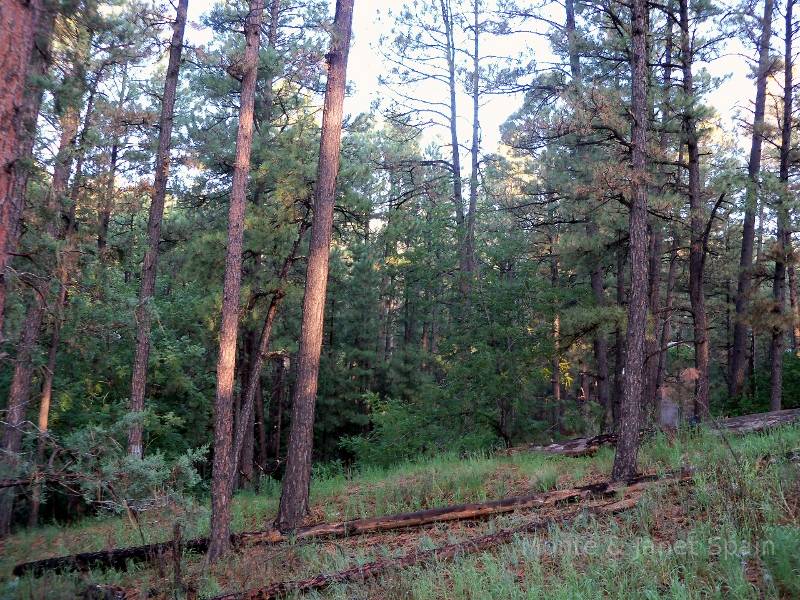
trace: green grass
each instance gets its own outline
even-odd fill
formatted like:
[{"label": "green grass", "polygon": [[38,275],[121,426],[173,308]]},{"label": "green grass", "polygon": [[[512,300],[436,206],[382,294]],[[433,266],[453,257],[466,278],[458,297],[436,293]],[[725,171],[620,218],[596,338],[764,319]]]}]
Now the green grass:
[{"label": "green grass", "polygon": [[[779,458],[800,445],[800,427],[785,427],[768,433],[729,438],[729,443],[706,432],[681,432],[673,442],[659,435],[645,443],[640,456],[640,469],[661,472],[692,464],[695,469],[692,486],[652,486],[635,509],[612,519],[582,517],[568,528],[552,528],[544,534],[522,536],[492,552],[462,557],[451,563],[423,565],[358,584],[338,586],[309,598],[512,598],[800,598],[800,476],[798,465]],[[357,518],[502,497],[564,487],[604,478],[610,469],[614,451],[605,448],[592,458],[565,458],[524,452],[510,457],[445,455],[383,469],[369,468],[346,472],[330,470],[312,483],[312,515],[317,521]],[[38,579],[9,577],[15,562],[69,553],[168,539],[175,519],[180,521],[187,537],[204,534],[208,527],[208,509],[202,503],[141,516],[141,529],[120,517],[90,518],[71,526],[49,526],[19,533],[6,541],[0,561],[0,598],[69,598],[81,593],[88,582],[112,583],[144,590],[157,589],[172,599],[170,564],[157,568],[139,564],[126,573],[98,571],[83,575],[51,575]],[[477,524],[458,523],[378,536],[254,548],[232,555],[206,572],[199,556],[183,556],[183,572],[202,597],[340,569],[385,556],[402,554],[413,548],[426,549],[525,522],[533,516],[531,512],[503,516]],[[279,488],[273,481],[258,493],[240,493],[234,501],[233,528],[237,531],[267,527],[277,508]]]}]

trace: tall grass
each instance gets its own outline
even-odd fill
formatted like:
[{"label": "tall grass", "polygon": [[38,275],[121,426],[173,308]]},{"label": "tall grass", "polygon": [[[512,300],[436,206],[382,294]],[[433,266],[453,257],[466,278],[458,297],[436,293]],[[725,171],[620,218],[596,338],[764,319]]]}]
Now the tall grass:
[{"label": "tall grass", "polygon": [[[493,552],[460,558],[452,563],[427,565],[387,575],[367,583],[339,586],[313,597],[340,598],[570,598],[800,598],[800,480],[798,465],[782,457],[800,445],[800,427],[786,427],[767,433],[722,439],[705,431],[681,431],[674,440],[659,435],[645,442],[640,455],[641,469],[662,472],[690,465],[695,469],[691,486],[655,487],[647,491],[636,509],[611,520],[582,518],[567,528],[552,528],[546,534],[523,536]],[[335,520],[393,513],[565,487],[602,478],[609,472],[614,450],[602,449],[595,457],[569,458],[527,453],[506,457],[478,454],[467,457],[448,454],[385,468],[344,469],[337,467],[318,471],[312,486],[313,511],[316,519]],[[9,577],[15,562],[54,555],[167,539],[175,519],[181,522],[187,537],[204,534],[208,527],[208,508],[201,502],[169,512],[142,515],[140,529],[121,517],[90,518],[71,526],[52,525],[19,533],[6,542],[0,562],[0,597],[39,598],[75,597],[89,581],[113,583],[142,590],[170,588],[170,576],[163,567],[138,565],[125,573],[99,571],[80,575],[50,574],[41,579]],[[376,558],[401,554],[414,547],[424,549],[526,521],[531,516],[517,513],[475,525],[441,525],[418,532],[387,534],[366,544],[357,539],[291,544],[270,548],[251,548],[205,570],[200,557],[184,556],[184,577],[203,597],[285,579],[333,571]],[[250,530],[268,527],[277,507],[280,487],[271,481],[258,493],[239,493],[233,511],[233,530]]]}]

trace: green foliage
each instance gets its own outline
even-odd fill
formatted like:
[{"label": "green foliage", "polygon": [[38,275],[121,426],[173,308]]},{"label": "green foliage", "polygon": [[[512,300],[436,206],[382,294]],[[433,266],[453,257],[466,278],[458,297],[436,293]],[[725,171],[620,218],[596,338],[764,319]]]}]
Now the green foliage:
[{"label": "green foliage", "polygon": [[[581,598],[592,597],[657,599],[662,598],[794,598],[798,592],[798,535],[793,508],[799,474],[797,463],[781,459],[787,450],[800,446],[800,428],[790,426],[763,433],[730,438],[730,447],[718,437],[701,431],[682,431],[673,439],[675,454],[664,455],[662,437],[648,442],[642,448],[643,468],[667,471],[688,462],[697,468],[691,485],[655,486],[647,490],[636,509],[612,518],[581,517],[569,525],[551,527],[534,535],[523,535],[493,551],[386,573],[364,582],[334,586],[323,593],[330,598],[376,597],[387,598]],[[312,484],[313,510],[332,521],[478,501],[537,491],[556,483],[567,487],[608,474],[612,455],[605,450],[592,457],[572,458],[524,452],[513,456],[441,454],[387,467],[367,467],[342,472],[341,466],[318,470]],[[520,525],[543,515],[518,513],[461,526],[453,524],[405,532],[387,542],[365,545],[354,538],[331,544],[329,539],[273,547],[254,545],[244,553],[234,553],[210,569],[196,553],[183,555],[182,570],[186,582],[207,593],[222,594],[285,580],[332,572],[370,561],[437,546]],[[141,522],[141,532],[123,516],[85,519],[73,527],[47,527],[10,536],[0,561],[0,594],[14,598],[36,597],[41,592],[66,598],[85,589],[85,579],[67,574],[53,574],[45,578],[5,578],[15,562],[37,557],[43,545],[63,554],[140,543],[140,534],[150,541],[170,539],[173,514],[156,510]],[[281,490],[271,483],[259,493],[245,492],[234,498],[234,531],[259,529],[273,516]],[[93,571],[89,577],[137,590],[166,584],[163,569],[143,565],[125,573]],[[205,534],[208,520],[192,510],[182,514],[188,536]],[[764,464],[765,453],[780,460]]]},{"label": "green foliage", "polygon": [[797,597],[800,593],[800,558],[796,550],[800,545],[800,527],[788,525],[775,525],[766,531],[761,550],[762,557],[766,564],[770,578],[778,592],[788,597]]},{"label": "green foliage", "polygon": [[369,410],[371,429],[369,434],[344,438],[341,443],[343,448],[354,455],[360,464],[387,466],[423,456],[432,456],[445,452],[472,452],[492,446],[497,440],[488,426],[478,427],[465,415],[459,415],[460,406],[446,400],[435,387],[431,386],[416,402],[407,402],[389,399],[383,400],[375,394],[369,394],[364,398]]},{"label": "green foliage", "polygon": [[[74,458],[67,463],[67,472],[74,475],[87,504],[118,512],[134,508],[140,509],[166,502],[185,502],[200,489],[201,479],[196,466],[206,459],[207,447],[190,450],[169,459],[160,451],[151,452],[141,459],[128,455],[126,445],[119,440],[125,440],[132,417],[127,416],[108,428],[98,425],[85,427],[65,436],[63,440],[63,451]],[[174,427],[175,416],[171,415],[157,419],[147,413],[141,417],[148,425],[158,430],[160,426],[167,429]]]}]

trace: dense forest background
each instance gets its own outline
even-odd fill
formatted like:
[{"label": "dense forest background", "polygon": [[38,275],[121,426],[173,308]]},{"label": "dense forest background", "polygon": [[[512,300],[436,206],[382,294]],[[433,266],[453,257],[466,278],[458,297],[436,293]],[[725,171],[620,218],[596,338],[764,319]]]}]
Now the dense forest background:
[{"label": "dense forest background", "polygon": [[[641,425],[800,406],[800,321],[792,234],[796,228],[797,121],[793,101],[793,2],[682,0],[649,3],[646,22],[644,110],[633,111],[631,7],[615,0],[536,4],[489,0],[425,0],[382,14],[386,32],[377,48],[385,67],[373,111],[345,116],[336,191],[313,441],[314,469],[343,469],[355,464],[385,464],[445,450],[464,453],[614,430],[621,419],[630,299],[640,291],[646,303]],[[5,478],[57,471],[61,485],[17,494],[13,522],[54,518],[152,497],[154,490],[201,491],[211,479],[214,414],[232,188],[236,190],[237,128],[247,80],[254,86],[252,145],[246,187],[233,413],[234,432],[245,414],[236,485],[247,488],[282,474],[287,455],[321,135],[321,110],[333,25],[328,1],[269,0],[256,27],[257,71],[249,81],[244,33],[254,32],[253,7],[233,0],[211,4],[200,21],[209,41],[191,46],[173,24],[183,6],[136,0],[45,0],[37,24],[25,98],[27,120],[14,186],[21,207],[19,225],[8,230],[9,262],[4,274],[0,393],[6,402]],[[732,38],[744,49],[753,76],[734,130],[706,102],[719,83],[705,68],[725,54]],[[177,48],[174,122],[165,147],[171,157],[160,230],[153,228],[167,81]],[[500,146],[487,147],[480,118],[497,94],[521,100],[502,128]],[[634,187],[647,195],[646,257],[629,251]],[[646,170],[631,163],[632,121],[646,119]],[[520,41],[532,36],[550,45],[545,58]],[[242,409],[255,364],[254,413]],[[142,292],[153,255],[158,261],[153,290]],[[149,354],[136,354],[146,319]],[[265,321],[272,327],[265,353],[259,345]],[[517,47],[514,56],[495,56],[494,47]],[[637,286],[636,267],[645,267],[646,289]],[[128,441],[139,430],[138,453]]]}]

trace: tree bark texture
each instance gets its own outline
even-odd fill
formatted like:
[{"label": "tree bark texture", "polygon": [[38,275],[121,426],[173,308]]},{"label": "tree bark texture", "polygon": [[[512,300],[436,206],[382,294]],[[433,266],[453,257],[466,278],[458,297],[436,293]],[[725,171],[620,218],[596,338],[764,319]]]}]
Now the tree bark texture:
[{"label": "tree bark texture", "polygon": [[42,11],[41,0],[4,0],[0,16],[0,71],[2,78],[0,89],[0,340],[3,333],[5,300],[5,276],[10,254],[15,248],[18,225],[22,210],[21,198],[13,193],[18,170],[25,168],[20,163],[25,157],[26,117],[31,116],[26,109],[26,90],[32,53],[34,46],[38,21]]},{"label": "tree bark texture", "polygon": [[[174,112],[188,6],[188,0],[179,0],[171,40],[159,122],[159,134],[155,165],[155,175],[150,207],[147,234],[147,249],[144,257],[138,303],[135,313],[136,327],[136,342],[134,360],[132,367],[130,409],[131,413],[138,413],[144,410],[150,345],[151,325],[161,230],[169,173],[171,140],[174,121]],[[143,426],[140,420],[130,426],[128,437],[128,453],[132,456],[141,458],[143,451]]]},{"label": "tree bark texture", "polygon": [[632,0],[631,25],[632,132],[631,137],[631,193],[629,223],[629,244],[631,280],[626,344],[624,382],[618,434],[619,439],[612,472],[612,479],[616,481],[632,478],[636,473],[639,442],[639,417],[644,388],[644,366],[645,338],[648,314],[647,211],[647,54],[646,47],[648,6],[646,0]]},{"label": "tree bark texture", "polygon": [[681,58],[683,77],[683,90],[687,105],[684,109],[683,118],[683,131],[687,148],[688,166],[688,191],[690,214],[689,294],[694,326],[695,365],[697,376],[694,403],[694,414],[697,419],[703,420],[707,418],[709,413],[709,354],[708,327],[705,303],[704,284],[706,212],[702,196],[700,177],[700,159],[694,103],[694,90],[692,66],[693,60],[692,33],[689,28],[689,0],[680,0]]},{"label": "tree bark texture", "polygon": [[296,529],[307,514],[311,469],[314,418],[322,341],[336,182],[339,166],[346,77],[351,35],[354,0],[337,0],[331,47],[328,56],[328,70],[321,136],[313,222],[309,249],[296,380],[293,402],[286,470],[284,475],[279,510],[276,523],[280,530]]},{"label": "tree bark texture", "polygon": [[241,289],[241,279],[247,185],[249,176],[253,131],[255,95],[258,71],[260,31],[264,8],[263,0],[251,0],[245,24],[245,40],[235,163],[228,217],[228,241],[226,257],[217,369],[217,386],[214,407],[214,453],[212,475],[212,509],[210,543],[208,559],[212,563],[228,551],[230,542],[230,509],[231,487],[235,471],[236,456],[232,451],[234,386]]}]

